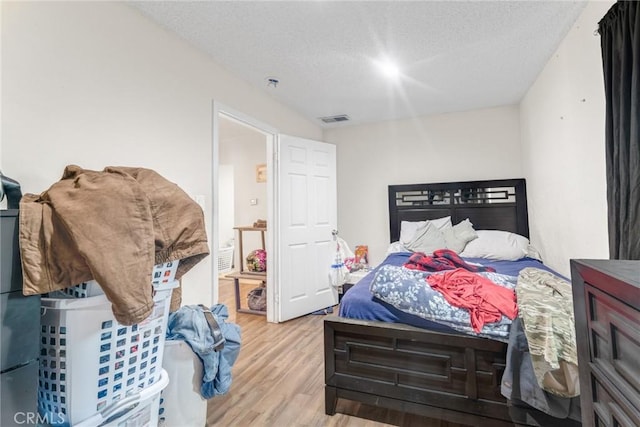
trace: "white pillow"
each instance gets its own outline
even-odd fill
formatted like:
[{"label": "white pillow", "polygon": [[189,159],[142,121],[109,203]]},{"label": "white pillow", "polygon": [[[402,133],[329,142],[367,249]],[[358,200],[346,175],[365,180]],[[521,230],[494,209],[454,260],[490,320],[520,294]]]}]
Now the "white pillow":
[{"label": "white pillow", "polygon": [[397,241],[390,244],[391,245],[387,248],[386,255],[387,256],[392,253],[405,252],[409,252],[409,251],[401,242]]},{"label": "white pillow", "polygon": [[400,236],[399,241],[405,245],[412,240],[415,235],[417,229],[422,226],[425,226],[427,222],[431,222],[438,230],[442,231],[447,228],[452,227],[451,216],[444,217],[427,221],[419,221],[415,222],[407,221],[401,221],[401,225]]},{"label": "white pillow", "polygon": [[426,221],[425,225],[422,226],[417,229],[415,234],[411,241],[405,244],[406,248],[413,252],[422,252],[430,256],[435,250],[445,248],[446,246],[446,242],[442,232],[436,226],[433,221]]},{"label": "white pillow", "polygon": [[445,229],[442,233],[446,243],[446,248],[453,250],[457,253],[461,253],[469,242],[477,238],[478,236],[476,232],[473,228],[473,225],[468,218],[450,228]]},{"label": "white pillow", "polygon": [[526,252],[526,256],[540,261],[543,262],[542,257],[539,251],[531,244],[529,244]]},{"label": "white pillow", "polygon": [[496,260],[509,260],[511,261],[518,260],[526,256],[529,245],[529,241],[526,237],[513,233],[497,230],[476,230],[479,237],[467,243],[467,244],[460,256],[464,257],[481,258]]}]

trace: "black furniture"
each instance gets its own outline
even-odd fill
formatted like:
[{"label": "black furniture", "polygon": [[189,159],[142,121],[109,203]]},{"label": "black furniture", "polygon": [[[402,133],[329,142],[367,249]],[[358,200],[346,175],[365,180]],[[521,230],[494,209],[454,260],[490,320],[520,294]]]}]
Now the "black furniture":
[{"label": "black furniture", "polygon": [[[477,337],[431,331],[401,324],[358,320],[334,317],[324,321],[325,383],[325,412],[330,415],[336,414],[337,399],[341,398],[399,411],[467,425],[497,427],[514,425],[514,404],[501,395],[500,386],[506,363],[507,343]],[[401,221],[419,221],[450,216],[454,225],[468,217],[476,229],[498,229],[529,237],[525,179],[495,180],[389,186],[390,242],[399,241]],[[565,420],[554,419],[552,423],[543,426],[567,425]],[[537,422],[517,420],[517,424],[544,425]]]},{"label": "black furniture", "polygon": [[22,273],[18,245],[18,209],[0,210],[0,318],[1,322],[0,369],[0,426],[22,425],[37,415],[38,364],[40,327],[40,296],[25,297],[22,293]]},{"label": "black furniture", "polygon": [[582,424],[588,427],[640,426],[640,261],[608,260],[570,260],[578,350],[581,394]]}]

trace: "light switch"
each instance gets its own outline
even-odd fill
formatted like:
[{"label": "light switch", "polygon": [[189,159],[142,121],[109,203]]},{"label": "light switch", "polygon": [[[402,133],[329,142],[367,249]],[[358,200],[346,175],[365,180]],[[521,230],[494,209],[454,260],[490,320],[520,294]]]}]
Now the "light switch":
[{"label": "light switch", "polygon": [[256,198],[252,198],[254,199],[250,199],[250,205],[252,205],[253,206],[258,204],[258,199]]}]

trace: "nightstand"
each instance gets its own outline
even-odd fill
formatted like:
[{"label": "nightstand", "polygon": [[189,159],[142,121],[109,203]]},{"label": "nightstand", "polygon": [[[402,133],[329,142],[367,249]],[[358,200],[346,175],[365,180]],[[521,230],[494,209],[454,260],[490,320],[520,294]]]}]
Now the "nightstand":
[{"label": "nightstand", "polygon": [[349,284],[354,285],[360,280],[366,276],[371,270],[369,269],[361,269],[363,270],[359,270],[352,272],[350,272],[347,278],[347,280],[345,284]]},{"label": "nightstand", "polygon": [[349,273],[347,277],[346,281],[339,289],[339,301],[341,301],[342,297],[346,291],[367,275],[371,270],[367,269],[368,270],[359,270]]}]

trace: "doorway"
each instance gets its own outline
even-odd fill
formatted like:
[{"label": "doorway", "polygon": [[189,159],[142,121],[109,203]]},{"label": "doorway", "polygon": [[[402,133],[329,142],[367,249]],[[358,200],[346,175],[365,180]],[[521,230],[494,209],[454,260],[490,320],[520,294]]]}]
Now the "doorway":
[{"label": "doorway", "polygon": [[[263,249],[268,254],[274,254],[272,232],[268,227],[264,232],[242,232],[242,253],[240,253],[239,228],[249,228],[259,221],[273,222],[273,192],[269,183],[272,176],[272,163],[273,141],[277,132],[272,128],[230,108],[214,102],[213,157],[213,233],[212,244],[216,251],[217,261],[214,266],[214,300],[218,302],[219,296],[220,276],[231,275],[247,269],[246,256],[256,249]],[[238,279],[239,285],[236,302],[243,309],[251,309],[248,305],[248,290],[260,288],[264,282],[268,290],[265,311],[267,321],[275,322],[273,298],[274,287],[273,275],[267,267],[266,277],[258,277],[254,280]],[[231,249],[233,253],[232,267],[228,265],[225,258]],[[231,306],[229,310],[236,310],[236,306]],[[271,263],[268,256],[267,265]]]},{"label": "doorway", "polygon": [[[220,227],[219,220],[222,210],[220,185],[220,128],[229,121],[262,135],[266,144],[266,221],[269,226],[264,228],[263,245],[268,256],[268,267],[266,273],[266,316],[268,322],[282,322],[337,304],[337,290],[330,285],[328,278],[328,261],[332,255],[332,230],[336,229],[337,209],[336,150],[335,145],[288,135],[280,134],[274,129],[214,101],[213,116],[213,178],[212,241],[214,257],[220,253]],[[218,267],[214,262],[213,287],[214,302],[219,300]],[[250,195],[248,200],[234,201],[234,208],[246,211],[246,203],[254,203]],[[259,163],[250,165],[254,172],[246,172],[254,180],[262,173],[256,169],[264,164]],[[236,257],[239,268],[242,258],[244,253]],[[252,224],[235,224],[234,228],[248,226]],[[234,193],[237,180],[234,172]]]}]

